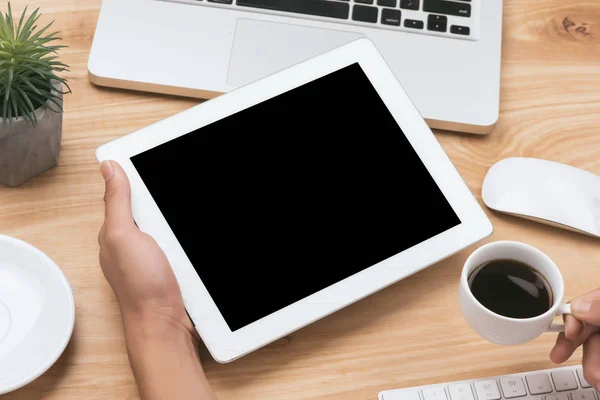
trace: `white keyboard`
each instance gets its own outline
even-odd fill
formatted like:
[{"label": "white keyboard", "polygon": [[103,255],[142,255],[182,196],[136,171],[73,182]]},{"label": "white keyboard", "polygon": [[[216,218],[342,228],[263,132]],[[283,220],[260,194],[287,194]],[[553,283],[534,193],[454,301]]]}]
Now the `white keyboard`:
[{"label": "white keyboard", "polygon": [[379,400],[494,400],[511,399],[534,400],[600,400],[600,393],[593,388],[584,378],[581,366],[574,366],[528,372],[501,376],[444,383],[382,391],[378,396]]}]

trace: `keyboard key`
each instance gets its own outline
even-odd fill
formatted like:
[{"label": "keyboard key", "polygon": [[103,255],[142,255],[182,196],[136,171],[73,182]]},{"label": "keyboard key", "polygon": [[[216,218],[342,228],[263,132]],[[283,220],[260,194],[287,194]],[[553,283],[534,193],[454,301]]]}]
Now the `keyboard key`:
[{"label": "keyboard key", "polygon": [[504,377],[500,379],[500,385],[505,398],[509,399],[511,398],[522,397],[527,395],[527,393],[522,380],[520,377]]},{"label": "keyboard key", "polygon": [[391,9],[384,8],[386,9],[382,9],[381,18],[381,23],[387,25],[400,26],[401,16],[401,10]]},{"label": "keyboard key", "polygon": [[450,32],[454,34],[465,35],[469,35],[470,33],[470,28],[465,26],[453,25],[452,25],[450,29]]},{"label": "keyboard key", "polygon": [[474,384],[478,399],[481,400],[498,400],[501,398],[496,381],[492,380],[485,380],[483,381],[478,381]]},{"label": "keyboard key", "polygon": [[396,390],[386,391],[383,395],[383,400],[420,400],[419,392],[415,390],[416,391]]},{"label": "keyboard key", "polygon": [[423,21],[416,20],[410,19],[405,19],[404,22],[404,26],[408,28],[419,29],[423,29],[424,25]]},{"label": "keyboard key", "polygon": [[581,389],[571,393],[572,400],[595,400],[594,389]]},{"label": "keyboard key", "polygon": [[207,0],[210,2],[224,4],[232,4],[232,0]]},{"label": "keyboard key", "polygon": [[423,10],[427,12],[443,14],[459,16],[466,17],[470,17],[471,13],[471,4],[464,4],[456,2],[443,0],[424,0]]},{"label": "keyboard key", "polygon": [[561,370],[559,371],[555,371],[551,373],[552,378],[555,387],[557,391],[563,391],[576,389],[578,388],[573,372],[570,370]]},{"label": "keyboard key", "polygon": [[580,367],[578,367],[576,371],[582,388],[590,388],[591,386],[585,379],[583,373],[583,369]]},{"label": "keyboard key", "polygon": [[373,0],[354,0],[355,3],[369,4],[373,4]]},{"label": "keyboard key", "polygon": [[433,386],[433,387],[429,387],[425,388],[422,390],[423,398],[425,400],[447,400],[447,397],[443,386]]},{"label": "keyboard key", "polygon": [[369,22],[376,23],[378,16],[378,9],[375,7],[357,5],[353,6],[352,20],[356,21]]},{"label": "keyboard key", "polygon": [[559,394],[549,395],[542,398],[545,400],[569,400],[569,396],[567,394],[561,393],[557,393]]},{"label": "keyboard key", "polygon": [[452,384],[449,386],[450,400],[474,400],[473,393],[471,387],[468,383],[464,383],[460,384]]},{"label": "keyboard key", "polygon": [[446,32],[447,28],[447,18],[446,16],[434,15],[430,15],[429,14],[428,19],[427,29],[431,31]]},{"label": "keyboard key", "polygon": [[414,10],[419,10],[420,2],[420,0],[400,0],[400,8]]},{"label": "keyboard key", "polygon": [[552,393],[552,387],[548,375],[545,373],[539,373],[537,374],[527,375],[526,378],[527,385],[531,394],[534,395]]},{"label": "keyboard key", "polygon": [[392,8],[396,7],[396,0],[378,0],[377,3],[380,6],[388,7],[392,7]]},{"label": "keyboard key", "polygon": [[250,7],[281,11],[291,12],[310,15],[321,16],[343,19],[349,18],[349,5],[345,3],[333,1],[321,0],[304,0],[300,1],[292,0],[237,0],[236,5],[244,7]]}]

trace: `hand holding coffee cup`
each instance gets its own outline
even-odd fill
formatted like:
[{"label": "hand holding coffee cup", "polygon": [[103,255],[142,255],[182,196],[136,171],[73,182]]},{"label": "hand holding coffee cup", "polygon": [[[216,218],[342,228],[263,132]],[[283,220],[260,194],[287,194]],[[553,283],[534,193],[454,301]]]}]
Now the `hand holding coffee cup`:
[{"label": "hand holding coffee cup", "polygon": [[484,245],[471,254],[465,263],[460,279],[459,292],[461,309],[467,323],[481,336],[494,343],[505,345],[513,345],[525,343],[534,339],[545,332],[564,332],[565,326],[552,323],[556,315],[571,314],[571,305],[562,303],[564,292],[564,283],[558,267],[546,254],[527,244],[510,241],[499,241]]},{"label": "hand holding coffee cup", "polygon": [[[557,266],[549,257],[539,250],[523,243],[508,241],[499,241],[484,245],[471,254],[464,265],[459,284],[460,305],[466,321],[481,336],[494,343],[506,345],[522,344],[535,338],[545,332],[559,332],[556,343],[550,355],[552,361],[559,364],[568,360],[579,346],[583,345],[583,370],[586,381],[600,391],[600,288],[575,299],[569,304],[563,304],[564,286],[563,279]],[[565,325],[553,324],[554,317],[563,314]]]},{"label": "hand holding coffee cup", "polygon": [[573,314],[565,317],[565,332],[558,335],[555,345],[550,354],[550,359],[555,363],[560,364],[568,360],[579,347],[583,346],[583,369],[585,380],[597,389],[600,393],[600,288],[599,288],[576,298],[571,302]]}]

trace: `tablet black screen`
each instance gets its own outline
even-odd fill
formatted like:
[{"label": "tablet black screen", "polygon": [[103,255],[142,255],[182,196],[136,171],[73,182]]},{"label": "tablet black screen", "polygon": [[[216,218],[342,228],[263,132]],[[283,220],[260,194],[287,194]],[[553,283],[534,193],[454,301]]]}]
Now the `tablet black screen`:
[{"label": "tablet black screen", "polygon": [[356,63],[261,103],[132,157],[133,164],[232,331],[247,325],[457,225],[460,221],[359,65]]}]

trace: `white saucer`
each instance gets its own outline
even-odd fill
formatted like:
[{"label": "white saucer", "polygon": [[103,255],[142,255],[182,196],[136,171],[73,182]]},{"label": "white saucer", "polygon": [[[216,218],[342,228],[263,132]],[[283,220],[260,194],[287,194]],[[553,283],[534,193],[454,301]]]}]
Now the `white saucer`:
[{"label": "white saucer", "polygon": [[0,235],[0,395],[17,389],[33,381],[50,368],[62,354],[72,335],[75,317],[75,305],[70,285],[60,268],[43,252],[27,243],[11,237]]}]

